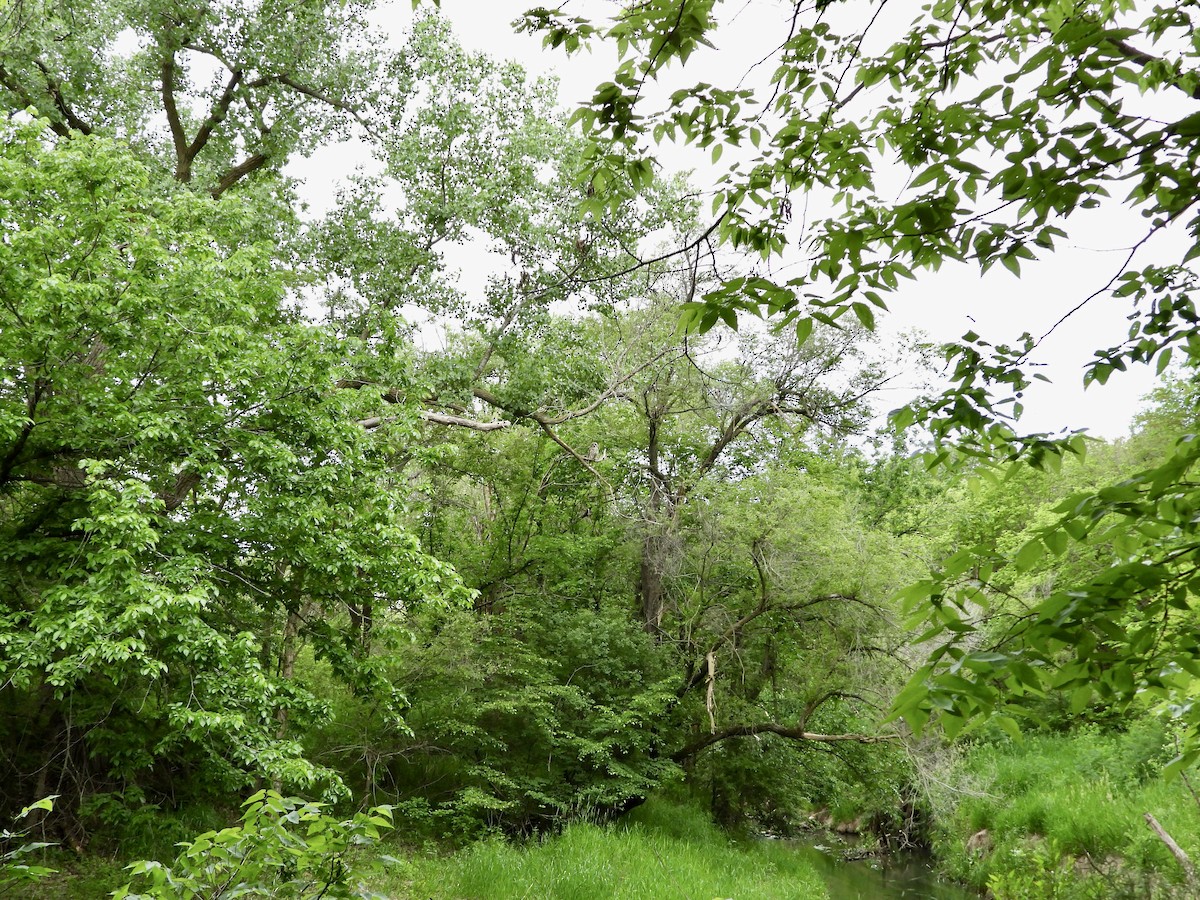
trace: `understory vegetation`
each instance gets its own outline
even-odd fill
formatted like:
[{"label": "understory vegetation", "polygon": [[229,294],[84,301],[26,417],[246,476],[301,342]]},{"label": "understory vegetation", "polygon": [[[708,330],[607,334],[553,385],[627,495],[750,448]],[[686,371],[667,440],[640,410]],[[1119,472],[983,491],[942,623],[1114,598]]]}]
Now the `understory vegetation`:
[{"label": "understory vegetation", "polygon": [[1157,720],[1141,720],[1123,732],[1088,727],[1066,733],[1034,735],[1017,744],[1005,738],[963,749],[955,765],[954,785],[961,794],[949,802],[952,810],[934,831],[934,848],[946,872],[999,898],[1190,897],[1196,888],[1167,846],[1148,826],[1144,816],[1149,812],[1192,858],[1200,848],[1200,803],[1189,780],[1165,782],[1159,772],[1176,754],[1174,742]]},{"label": "understory vegetation", "polygon": [[[871,31],[887,4],[856,0],[787,4],[757,90],[690,84],[648,103],[719,30],[717,0],[646,0],[593,11],[527,10],[517,26],[570,53],[604,40],[622,51],[612,78],[568,118],[550,81],[462,44],[431,3],[386,32],[368,0],[0,0],[0,894],[22,897],[769,898],[824,896],[822,875],[783,839],[852,835],[857,857],[929,853],[943,875],[998,898],[1195,897],[1200,849],[1200,334],[1194,300],[1200,244],[1200,23],[1194,2],[934,0],[885,47]],[[1016,338],[969,333],[943,347],[876,329],[890,305],[922,302],[923,279],[949,262],[1012,279],[1070,240],[1083,209],[1108,217],[1117,267],[1095,285],[1048,290],[1049,319]],[[1020,430],[1050,343],[1097,297],[1122,312],[1077,376],[1096,390],[1134,365],[1153,366],[1156,384],[1122,438]],[[675,139],[730,167],[712,185],[669,171],[654,154]],[[297,172],[341,155],[356,163],[304,181]]]},{"label": "understory vegetation", "polygon": [[699,807],[668,801],[651,801],[635,810],[614,827],[577,823],[542,842],[519,847],[499,841],[484,842],[450,859],[427,859],[395,867],[376,883],[392,896],[472,898],[506,900],[532,896],[566,898],[573,900],[633,900],[652,897],[683,900],[699,896],[748,898],[821,898],[827,895],[820,878],[812,866],[784,847],[746,837],[737,843],[717,828]]}]

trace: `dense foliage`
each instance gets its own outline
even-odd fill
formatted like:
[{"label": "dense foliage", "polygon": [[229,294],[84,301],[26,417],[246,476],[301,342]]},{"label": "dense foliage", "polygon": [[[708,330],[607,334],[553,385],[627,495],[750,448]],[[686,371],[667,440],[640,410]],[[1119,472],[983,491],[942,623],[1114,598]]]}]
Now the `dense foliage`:
[{"label": "dense foliage", "polygon": [[[460,50],[437,19],[419,19],[403,52],[362,48],[364,8],[311,4],[292,17],[251,5],[206,12],[104,5],[79,29],[80,8],[25,2],[7,8],[1,89],[17,115],[3,135],[3,266],[4,718],[6,801],[15,808],[54,791],[57,837],[81,849],[93,835],[145,822],[144,809],[216,802],[262,782],[331,795],[386,792],[445,834],[472,834],[488,824],[516,832],[624,809],[722,743],[758,747],[762,735],[835,744],[878,741],[870,725],[887,694],[853,685],[863,664],[887,682],[885,601],[900,572],[853,563],[857,534],[891,552],[851,504],[833,505],[806,530],[787,525],[786,504],[832,501],[825,477],[809,479],[813,448],[858,429],[879,376],[860,355],[861,334],[829,331],[802,348],[766,335],[678,337],[672,309],[706,278],[698,268],[651,267],[619,279],[642,235],[684,233],[696,219],[685,183],[666,179],[601,215],[581,216],[570,157],[576,146],[521,71]],[[304,219],[282,165],[333,136],[352,132],[371,146],[383,174],[355,179],[328,215]],[[440,249],[484,236],[508,257],[478,297],[456,290]],[[717,786],[741,770],[737,754],[705,772],[732,815],[792,806],[766,788],[772,776],[757,763],[758,794]],[[442,352],[418,348],[401,314],[439,315],[454,334]],[[329,40],[298,55],[282,51],[313,30]],[[740,523],[736,509],[760,502],[769,515]],[[564,297],[588,311],[565,317],[550,310]],[[820,784],[800,778],[796,796],[822,797]]]},{"label": "dense foliage", "polygon": [[[176,860],[136,864],[128,890],[151,896],[237,890],[366,896],[353,851],[392,821],[409,844],[565,833],[541,858],[607,867],[600,826],[668,790],[725,823],[788,833],[819,819],[903,845],[936,841],[961,863],[963,821],[1009,850],[1053,830],[1052,874],[1092,852],[1126,854],[1164,891],[1173,859],[1120,824],[1095,835],[1013,812],[1005,817],[970,791],[985,778],[1006,792],[1019,727],[1046,732],[1032,748],[1101,747],[1111,783],[1137,790],[1169,760],[1185,776],[1197,753],[1195,586],[1196,343],[1191,299],[1195,137],[1191,114],[1158,122],[1121,83],[1196,98],[1190,5],[932,3],[899,41],[879,50],[851,2],[793,7],[765,113],[740,91],[696,85],[649,114],[641,87],[708,40],[717,3],[677,0],[632,4],[603,26],[543,9],[525,21],[568,49],[607,36],[625,51],[616,78],[576,115],[582,139],[554,111],[553,86],[460,46],[436,14],[417,17],[399,48],[372,29],[368,3],[0,1],[0,817],[21,823],[0,848],[0,882],[50,874],[26,859],[43,845]],[[1152,233],[1191,229],[1184,257],[1116,276],[1102,291],[1130,304],[1131,337],[1088,365],[1093,383],[1137,360],[1156,360],[1162,383],[1126,441],[1018,434],[1032,340],[996,348],[974,335],[946,350],[953,386],[880,422],[877,397],[896,369],[922,359],[871,334],[887,294],[947,260],[1015,271],[1062,240],[1075,213],[1120,184]],[[745,140],[757,150],[725,180],[711,222],[686,179],[657,171],[644,140],[677,137],[718,148]],[[371,156],[326,209],[307,209],[288,163],[345,143]],[[631,830],[611,833],[633,853],[672,853],[706,885],[712,873],[666,830],[654,803]],[[752,266],[795,241],[790,196],[804,191],[829,211],[807,221],[794,278],[779,283]],[[491,845],[469,852],[454,888],[518,865],[542,880],[527,852]],[[753,866],[783,878],[786,862],[718,847],[702,826],[692,836],[744,883]],[[996,855],[985,871],[995,890],[1020,895],[1023,867]],[[1175,809],[1179,785],[1138,795]],[[875,186],[903,169],[899,200]],[[488,271],[456,271],[466,252]],[[1189,850],[1200,835],[1178,815]]]},{"label": "dense foliage", "polygon": [[266,242],[252,237],[253,211],[232,199],[220,202],[158,187],[142,162],[103,138],[87,137],[48,147],[40,124],[10,127],[2,143],[3,302],[3,544],[4,746],[17,777],[4,783],[9,801],[58,793],[78,803],[95,794],[131,791],[128,802],[200,789],[197,783],[175,784],[179,765],[206,771],[205,789],[219,796],[262,776],[314,788],[322,776],[287,733],[288,719],[321,716],[322,701],[292,678],[299,641],[304,640],[344,680],[396,714],[400,700],[394,685],[380,679],[358,637],[336,624],[369,602],[381,609],[379,641],[394,640],[385,611],[451,601],[458,589],[451,571],[423,552],[392,489],[387,456],[355,421],[380,402],[338,386],[350,365],[346,345],[325,329],[307,323],[284,302],[287,279]]}]

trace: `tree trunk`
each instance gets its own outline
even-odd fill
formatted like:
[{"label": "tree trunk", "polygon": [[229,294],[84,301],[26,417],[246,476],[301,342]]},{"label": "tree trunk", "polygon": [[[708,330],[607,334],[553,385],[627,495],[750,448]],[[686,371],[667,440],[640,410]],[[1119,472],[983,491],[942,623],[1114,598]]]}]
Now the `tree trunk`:
[{"label": "tree trunk", "polygon": [[671,543],[669,536],[669,510],[671,505],[660,464],[658,440],[658,420],[649,414],[647,449],[650,489],[649,501],[646,509],[637,590],[643,624],[648,633],[658,635],[661,631],[665,608],[665,595],[664,574]]},{"label": "tree trunk", "polygon": [[664,600],[663,565],[667,548],[667,542],[664,535],[651,532],[644,536],[638,583],[638,594],[640,601],[643,623],[647,631],[653,634],[660,632],[664,613]]}]

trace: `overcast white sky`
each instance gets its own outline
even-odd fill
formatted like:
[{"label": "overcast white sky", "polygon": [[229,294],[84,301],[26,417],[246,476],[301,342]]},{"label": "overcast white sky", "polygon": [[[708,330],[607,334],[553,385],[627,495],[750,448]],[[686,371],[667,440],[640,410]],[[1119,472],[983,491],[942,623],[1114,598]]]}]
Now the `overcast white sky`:
[{"label": "overcast white sky", "polygon": [[[1139,219],[1120,210],[1109,210],[1072,223],[1070,242],[1050,260],[1028,267],[1019,279],[998,267],[981,280],[977,269],[952,265],[888,299],[892,314],[881,317],[884,335],[918,329],[938,341],[954,339],[971,329],[994,342],[1014,340],[1023,330],[1040,337],[1066,312],[1103,285],[1118,271],[1131,244],[1141,236]],[[1054,385],[1038,384],[1027,393],[1023,430],[1057,431],[1064,428],[1087,428],[1093,435],[1116,438],[1125,434],[1140,399],[1154,384],[1148,369],[1114,376],[1107,385],[1082,390],[1082,364],[1096,348],[1118,345],[1127,332],[1126,310],[1103,295],[1078,312],[1045,341],[1039,359]],[[533,0],[442,0],[441,7],[465,46],[519,61],[533,74],[555,74],[561,81],[560,99],[568,109],[589,96],[594,85],[611,77],[615,56],[610,48],[569,58],[557,51],[543,51],[539,38],[514,34],[510,24]],[[789,5],[773,0],[725,3],[732,24],[718,33],[719,52],[695,56],[686,69],[688,80],[733,85],[784,31]],[[398,0],[380,9],[379,24],[398,35],[412,19],[411,0]],[[662,154],[667,165],[680,168],[696,166],[695,156]],[[598,16],[613,7],[611,3],[586,0],[575,5]],[[1155,257],[1155,243],[1148,244],[1137,259],[1142,266]],[[710,174],[698,168],[694,178],[699,188]],[[1158,240],[1160,245],[1181,239],[1168,235]],[[889,405],[900,405],[906,398],[897,394]]]}]

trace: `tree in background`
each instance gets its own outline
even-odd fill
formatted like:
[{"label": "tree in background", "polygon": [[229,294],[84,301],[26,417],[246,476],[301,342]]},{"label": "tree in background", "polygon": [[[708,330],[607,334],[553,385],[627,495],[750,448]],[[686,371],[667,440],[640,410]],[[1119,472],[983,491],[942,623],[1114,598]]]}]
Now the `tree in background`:
[{"label": "tree in background", "polygon": [[[879,742],[874,723],[896,681],[894,622],[887,607],[900,562],[891,536],[867,526],[857,505],[839,500],[856,478],[852,454],[813,473],[813,462],[858,428],[864,399],[882,377],[860,358],[859,334],[823,332],[801,349],[791,341],[726,332],[687,337],[674,331],[671,296],[663,294],[594,316],[555,318],[491,356],[483,405],[506,412],[485,442],[469,431],[449,431],[411,482],[422,503],[427,547],[453,564],[478,595],[475,611],[434,613],[420,631],[422,648],[406,655],[404,683],[411,685],[410,736],[372,732],[362,749],[380,758],[379,784],[399,790],[413,810],[433,809],[449,830],[483,822],[523,833],[580,812],[604,816],[641,800],[651,787],[687,771],[720,801],[730,819],[775,810],[779,822],[822,799],[852,780],[834,759],[783,783],[765,774],[820,750],[779,751],[784,742],[874,761],[850,747]],[[451,348],[451,373],[480,352],[482,337]]]}]

